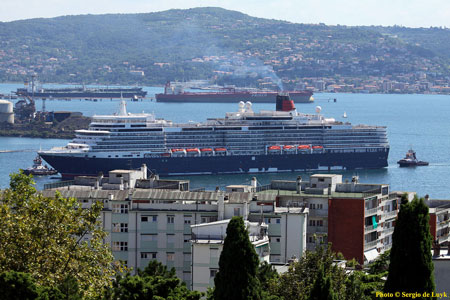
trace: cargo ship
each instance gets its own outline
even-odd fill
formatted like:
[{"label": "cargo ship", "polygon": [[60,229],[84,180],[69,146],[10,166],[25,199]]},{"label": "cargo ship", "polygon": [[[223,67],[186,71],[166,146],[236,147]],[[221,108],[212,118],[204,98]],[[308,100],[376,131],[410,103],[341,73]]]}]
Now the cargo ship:
[{"label": "cargo ship", "polygon": [[145,98],[148,93],[140,87],[123,88],[119,87],[111,88],[106,87],[102,88],[88,88],[84,86],[80,87],[54,88],[43,88],[39,86],[32,80],[31,86],[28,86],[28,82],[25,82],[25,88],[18,88],[15,93],[18,97],[31,97],[41,99],[103,99],[111,99],[130,98],[134,99]]},{"label": "cargo ship", "polygon": [[305,114],[297,112],[293,102],[288,95],[277,95],[276,100],[276,111],[253,112],[251,102],[240,102],[236,112],[226,113],[225,118],[210,118],[203,122],[176,123],[163,119],[157,118],[152,114],[134,114],[126,112],[126,102],[121,100],[119,112],[114,115],[94,115],[88,129],[77,130],[75,139],[63,147],[57,147],[37,153],[66,179],[79,175],[97,175],[100,171],[105,174],[114,169],[138,169],[145,163],[152,172],[165,176],[176,175],[231,174],[345,169],[382,168],[388,166],[389,145],[385,126],[353,125],[326,118],[321,113],[321,108],[316,106],[316,114]]},{"label": "cargo ship", "polygon": [[[181,85],[172,86],[170,82],[167,82],[164,89],[164,93],[155,94],[156,102],[168,102],[177,103],[182,102],[225,103],[236,103],[240,101],[250,101],[253,103],[274,103],[278,92],[276,91],[264,91],[238,90],[233,87],[225,87],[216,92],[186,92]],[[287,92],[295,103],[308,103],[313,102],[313,92],[305,90],[306,91],[291,91]]]}]

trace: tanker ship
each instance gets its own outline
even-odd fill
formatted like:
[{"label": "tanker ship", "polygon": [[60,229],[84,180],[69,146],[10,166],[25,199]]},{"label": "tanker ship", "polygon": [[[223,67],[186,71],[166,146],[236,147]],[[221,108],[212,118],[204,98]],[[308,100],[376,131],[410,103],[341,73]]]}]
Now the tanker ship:
[{"label": "tanker ship", "polygon": [[[170,102],[174,103],[185,102],[224,103],[236,103],[240,101],[249,101],[255,103],[274,103],[278,92],[276,91],[261,91],[237,90],[233,87],[226,87],[221,89],[217,92],[188,92],[184,91],[182,85],[172,86],[169,81],[165,86],[164,93],[155,94],[156,102]],[[295,103],[309,103],[313,101],[312,92],[304,90],[306,91],[291,91],[287,92]]]},{"label": "tanker ship", "polygon": [[155,173],[165,176],[171,175],[222,174],[299,171],[342,169],[383,168],[387,166],[389,146],[385,127],[344,123],[322,116],[320,107],[316,108],[316,114],[305,114],[297,112],[293,102],[288,95],[277,95],[276,100],[276,111],[253,112],[251,102],[240,102],[236,112],[226,113],[225,118],[211,118],[204,122],[176,123],[156,117],[152,114],[137,114],[127,113],[125,101],[121,102],[119,112],[114,115],[95,115],[88,129],[76,131],[76,138],[65,146],[37,153],[66,179],[79,175],[97,175],[100,171],[105,174],[114,169],[138,169],[144,164]]}]

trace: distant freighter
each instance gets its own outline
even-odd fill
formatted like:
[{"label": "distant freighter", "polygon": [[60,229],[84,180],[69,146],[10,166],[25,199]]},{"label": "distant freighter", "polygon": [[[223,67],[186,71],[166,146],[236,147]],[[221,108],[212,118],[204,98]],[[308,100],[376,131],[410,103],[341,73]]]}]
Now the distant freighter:
[{"label": "distant freighter", "polygon": [[276,99],[276,111],[268,111],[254,112],[251,103],[240,102],[238,111],[226,114],[225,118],[209,118],[206,122],[181,124],[157,118],[152,114],[127,114],[125,101],[121,102],[120,112],[116,115],[95,115],[88,130],[77,130],[75,139],[66,146],[38,152],[40,156],[64,177],[73,177],[79,175],[97,175],[100,171],[105,174],[114,169],[133,169],[145,164],[154,172],[163,175],[216,174],[269,172],[342,169],[377,168],[386,167],[389,150],[386,128],[381,126],[353,125],[326,118],[320,114],[320,106],[316,110],[318,114],[312,115],[297,112],[293,103],[287,95],[278,95]]},{"label": "distant freighter", "polygon": [[47,99],[51,98],[56,99],[102,99],[100,98],[108,99],[117,98],[115,99],[126,98],[131,98],[135,99],[139,98],[143,98],[147,95],[147,91],[143,91],[141,87],[125,88],[92,88],[80,87],[58,88],[44,88],[32,86],[28,88],[18,88],[16,92],[17,96],[27,96],[37,98],[43,98]]},{"label": "distant freighter", "polygon": [[[234,88],[224,88],[217,92],[185,92],[181,86],[172,87],[169,81],[165,86],[164,93],[155,94],[156,102],[181,102],[228,103],[236,103],[240,101],[256,103],[274,103],[278,92],[274,91],[263,91],[237,90]],[[313,101],[312,92],[306,90],[304,91],[289,91],[290,98],[296,103],[309,103]]]}]

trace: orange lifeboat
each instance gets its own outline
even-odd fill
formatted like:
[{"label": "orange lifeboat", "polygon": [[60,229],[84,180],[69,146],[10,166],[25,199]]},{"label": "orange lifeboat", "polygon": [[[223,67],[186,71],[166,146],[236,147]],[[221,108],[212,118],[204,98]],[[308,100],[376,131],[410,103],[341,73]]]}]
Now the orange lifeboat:
[{"label": "orange lifeboat", "polygon": [[217,156],[223,156],[227,155],[227,149],[222,147],[218,147],[220,148],[216,148],[214,149],[216,157]]},{"label": "orange lifeboat", "polygon": [[186,149],[171,149],[171,152],[174,153],[179,153],[183,152],[184,154],[185,150]]},{"label": "orange lifeboat", "polygon": [[179,149],[171,149],[172,155],[175,156],[185,156],[186,154],[186,150],[184,149],[177,148]]},{"label": "orange lifeboat", "polygon": [[186,150],[187,156],[198,156],[200,154],[200,150],[197,148],[189,148],[187,149]]},{"label": "orange lifeboat", "polygon": [[308,145],[300,145],[299,144],[298,149],[302,150],[303,149],[310,149],[310,146]]},{"label": "orange lifeboat", "polygon": [[312,148],[313,152],[318,153],[322,153],[323,151],[323,146],[316,145],[318,146],[313,146]]},{"label": "orange lifeboat", "polygon": [[201,148],[200,151],[202,156],[212,156],[213,154],[213,149],[211,148]]},{"label": "orange lifeboat", "polygon": [[269,146],[268,149],[268,153],[271,154],[280,154],[281,152],[281,147],[277,145],[273,145],[275,146]]},{"label": "orange lifeboat", "polygon": [[281,147],[276,145],[272,146],[271,146],[267,149],[270,150],[281,150]]}]

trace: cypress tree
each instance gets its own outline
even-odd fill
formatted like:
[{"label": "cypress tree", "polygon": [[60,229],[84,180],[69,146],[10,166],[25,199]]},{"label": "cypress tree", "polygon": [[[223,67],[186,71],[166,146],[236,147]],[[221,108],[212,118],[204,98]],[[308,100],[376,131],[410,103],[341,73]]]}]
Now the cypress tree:
[{"label": "cypress tree", "polygon": [[308,300],[337,300],[338,298],[335,292],[333,291],[331,278],[330,276],[325,274],[324,267],[322,263],[319,268],[319,272],[317,274],[316,279],[312,288],[311,293]]},{"label": "cypress tree", "polygon": [[400,210],[393,234],[393,243],[391,251],[388,277],[384,287],[385,293],[393,293],[400,292],[400,299],[403,292],[412,293],[416,292],[422,295],[426,292],[430,294],[430,297],[422,297],[422,299],[431,299],[431,293],[435,291],[434,275],[433,272],[434,268],[431,251],[432,241],[429,225],[429,217],[428,208],[422,199],[418,200],[417,196],[410,204],[403,196]]},{"label": "cypress tree", "polygon": [[244,224],[242,217],[233,217],[228,224],[223,249],[220,256],[219,263],[219,271],[216,275],[214,280],[215,284],[214,295],[214,300],[227,300],[231,299],[235,300],[244,299],[261,299],[261,293],[260,284],[257,275],[259,260],[255,250],[249,239],[248,232]]}]

